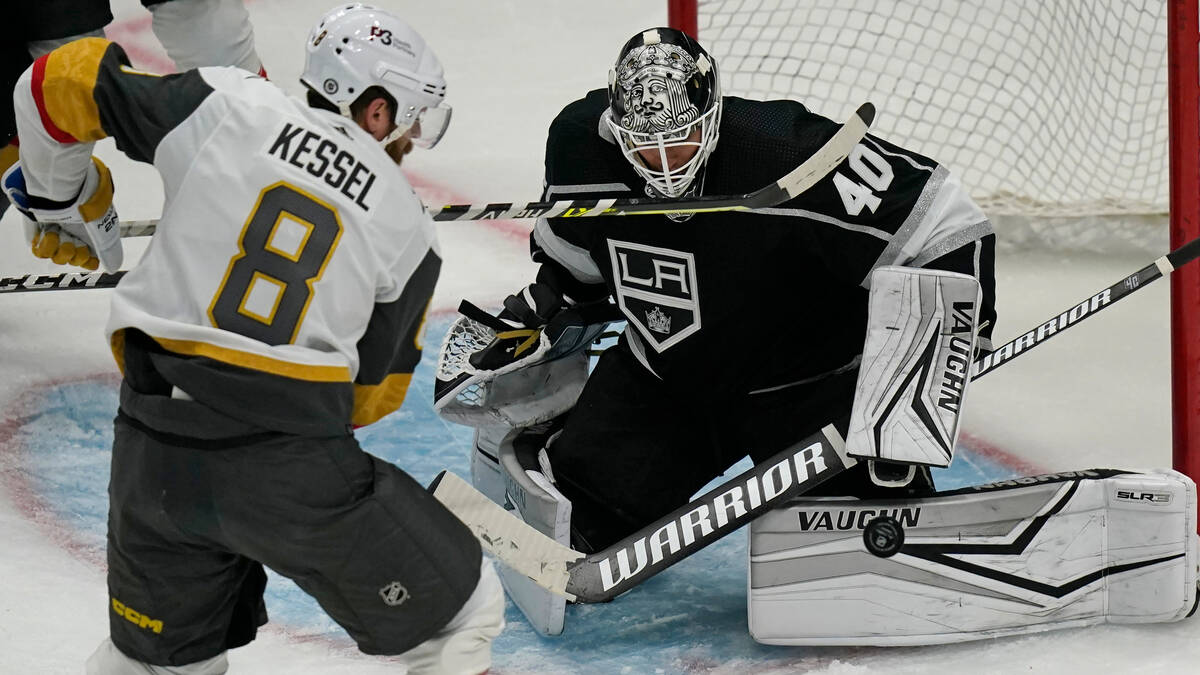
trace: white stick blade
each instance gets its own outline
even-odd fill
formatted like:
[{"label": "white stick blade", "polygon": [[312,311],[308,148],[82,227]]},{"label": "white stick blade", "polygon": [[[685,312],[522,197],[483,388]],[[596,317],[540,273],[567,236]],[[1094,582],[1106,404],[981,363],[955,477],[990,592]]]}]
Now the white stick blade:
[{"label": "white stick blade", "polygon": [[574,596],[566,591],[569,576],[567,564],[581,558],[585,555],[562,545],[533,528],[473,488],[470,484],[451,472],[445,472],[433,492],[434,496],[470,528],[485,550],[510,567],[526,576],[543,588],[574,601]]}]

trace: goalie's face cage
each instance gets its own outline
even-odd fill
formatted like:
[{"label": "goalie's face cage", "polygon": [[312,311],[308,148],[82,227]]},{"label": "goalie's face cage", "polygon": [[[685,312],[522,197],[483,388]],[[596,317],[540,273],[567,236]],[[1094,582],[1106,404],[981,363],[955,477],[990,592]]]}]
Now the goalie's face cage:
[{"label": "goalie's face cage", "polygon": [[717,142],[720,119],[720,95],[716,64],[703,49],[682,32],[665,27],[643,32],[626,43],[610,76],[609,96],[610,107],[603,119],[626,158],[649,186],[664,196],[679,197],[691,187]]}]

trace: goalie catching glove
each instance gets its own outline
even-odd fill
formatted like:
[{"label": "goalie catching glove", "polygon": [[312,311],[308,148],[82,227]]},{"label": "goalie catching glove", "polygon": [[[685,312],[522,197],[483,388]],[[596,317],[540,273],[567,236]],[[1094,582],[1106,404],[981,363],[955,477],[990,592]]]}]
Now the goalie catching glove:
[{"label": "goalie catching glove", "polygon": [[546,284],[534,282],[519,292],[504,299],[504,308],[496,318],[506,327],[497,326],[495,338],[488,346],[470,357],[471,365],[481,370],[499,370],[518,361],[542,353],[542,332],[547,323],[565,307],[562,295]]},{"label": "goalie catching glove", "polygon": [[25,234],[34,256],[65,265],[73,265],[93,270],[102,265],[109,272],[115,272],[120,268],[123,258],[118,218],[112,203],[114,189],[110,170],[98,159],[93,157],[78,195],[72,201],[56,202],[28,195],[23,169],[18,161],[3,176],[2,184],[5,195],[25,217]]}]

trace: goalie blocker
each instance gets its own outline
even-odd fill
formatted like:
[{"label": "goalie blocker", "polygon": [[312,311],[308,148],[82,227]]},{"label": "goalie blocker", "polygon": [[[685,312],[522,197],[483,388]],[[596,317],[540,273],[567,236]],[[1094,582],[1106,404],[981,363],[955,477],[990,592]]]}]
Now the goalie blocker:
[{"label": "goalie blocker", "polygon": [[[981,292],[978,280],[966,274],[906,267],[884,266],[873,271],[870,278],[869,321],[847,439],[847,451],[851,456],[880,462],[945,467],[952,461],[975,345]],[[872,479],[883,485],[902,485],[911,480],[915,467],[909,466],[908,479],[881,480],[872,462]]]},{"label": "goalie blocker", "polygon": [[749,555],[749,627],[758,642],[786,645],[917,645],[947,643],[1107,623],[1148,623],[1180,620],[1195,610],[1197,576],[1196,485],[1183,474],[1166,470],[1144,473],[1097,469],[1012,480],[940,493],[925,499],[898,501],[860,501],[802,498],[751,523]]}]

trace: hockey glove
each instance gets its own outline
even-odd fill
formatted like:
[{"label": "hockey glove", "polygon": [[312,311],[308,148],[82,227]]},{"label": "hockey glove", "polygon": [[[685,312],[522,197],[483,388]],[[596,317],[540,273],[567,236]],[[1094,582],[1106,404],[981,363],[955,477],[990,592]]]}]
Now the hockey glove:
[{"label": "hockey glove", "polygon": [[108,272],[116,272],[122,263],[123,252],[117,215],[112,204],[113,185],[110,170],[94,156],[77,198],[69,202],[54,202],[29,196],[21,164],[14,164],[3,176],[2,189],[12,203],[25,217],[26,238],[35,257],[49,259],[58,264],[73,265],[93,270],[102,265]]},{"label": "hockey glove", "polygon": [[496,337],[488,346],[472,355],[469,360],[472,366],[481,370],[497,370],[541,352],[543,328],[565,305],[562,295],[546,284],[536,282],[503,300],[504,308],[497,318],[507,327],[496,332]]}]

